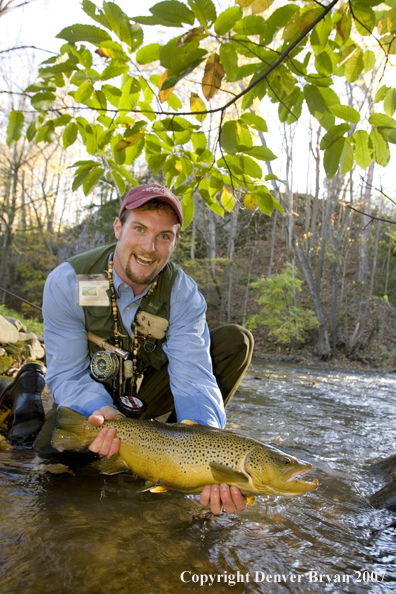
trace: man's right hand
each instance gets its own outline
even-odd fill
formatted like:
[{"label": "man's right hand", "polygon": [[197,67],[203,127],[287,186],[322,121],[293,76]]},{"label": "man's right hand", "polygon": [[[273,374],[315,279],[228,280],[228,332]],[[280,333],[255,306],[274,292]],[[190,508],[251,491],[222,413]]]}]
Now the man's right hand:
[{"label": "man's right hand", "polygon": [[[100,430],[100,431],[94,440],[89,446],[89,450],[102,456],[106,456],[109,458],[118,452],[121,440],[115,437],[116,429],[107,427]],[[110,406],[104,406],[92,413],[88,420],[91,424],[98,427],[103,424],[105,420],[112,420],[119,416],[123,416],[118,410]]]}]

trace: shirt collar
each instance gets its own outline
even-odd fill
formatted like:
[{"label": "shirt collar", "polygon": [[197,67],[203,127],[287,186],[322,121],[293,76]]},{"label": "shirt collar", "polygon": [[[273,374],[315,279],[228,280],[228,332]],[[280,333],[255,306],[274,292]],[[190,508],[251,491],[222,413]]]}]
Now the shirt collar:
[{"label": "shirt collar", "polygon": [[[113,278],[113,283],[118,299],[121,295],[121,289],[125,287],[132,295],[134,298],[135,296],[133,289],[128,285],[119,277],[113,266],[112,274]],[[143,292],[136,297],[137,300],[143,297],[147,294],[153,283],[150,283]],[[113,253],[111,256],[112,257]]]}]

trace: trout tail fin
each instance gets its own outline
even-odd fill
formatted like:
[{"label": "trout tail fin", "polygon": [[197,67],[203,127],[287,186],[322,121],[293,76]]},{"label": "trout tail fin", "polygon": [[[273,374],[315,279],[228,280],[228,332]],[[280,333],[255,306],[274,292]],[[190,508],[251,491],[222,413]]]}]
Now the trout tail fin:
[{"label": "trout tail fin", "polygon": [[55,428],[52,435],[51,443],[58,451],[71,450],[81,450],[88,446],[93,440],[99,429],[89,424],[85,416],[67,407],[59,407],[57,413],[57,420]]}]

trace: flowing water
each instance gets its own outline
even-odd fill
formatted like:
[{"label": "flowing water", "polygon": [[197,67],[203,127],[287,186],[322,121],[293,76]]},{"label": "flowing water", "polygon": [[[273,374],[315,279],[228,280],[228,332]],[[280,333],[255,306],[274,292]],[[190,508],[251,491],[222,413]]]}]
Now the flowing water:
[{"label": "flowing water", "polygon": [[301,497],[270,499],[259,498],[242,513],[214,516],[199,505],[198,497],[167,493],[163,494],[137,493],[142,484],[127,473],[113,476],[100,475],[94,468],[81,468],[70,473],[56,475],[45,472],[38,457],[30,450],[13,450],[0,454],[0,594],[119,594],[205,592],[277,593],[356,592],[396,592],[396,528],[387,528],[396,517],[391,511],[373,509],[368,502],[368,497],[385,483],[368,472],[369,464],[396,452],[396,422],[393,418],[396,389],[396,377],[392,374],[308,368],[255,361],[228,409],[228,427],[275,446],[314,465],[310,475],[319,479],[320,489]]}]

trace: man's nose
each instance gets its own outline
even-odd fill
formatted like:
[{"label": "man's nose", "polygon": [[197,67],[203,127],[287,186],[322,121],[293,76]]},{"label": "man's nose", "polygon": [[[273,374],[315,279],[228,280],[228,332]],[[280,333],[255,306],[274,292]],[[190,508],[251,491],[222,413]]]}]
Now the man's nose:
[{"label": "man's nose", "polygon": [[150,233],[146,234],[142,240],[141,246],[144,250],[146,253],[150,253],[156,251],[156,239],[155,235],[151,235]]}]

